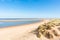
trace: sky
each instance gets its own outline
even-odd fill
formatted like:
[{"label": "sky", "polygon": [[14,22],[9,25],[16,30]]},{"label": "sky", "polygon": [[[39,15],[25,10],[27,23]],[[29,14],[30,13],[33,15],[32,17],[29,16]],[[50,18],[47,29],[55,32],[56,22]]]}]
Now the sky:
[{"label": "sky", "polygon": [[0,18],[60,18],[60,0],[0,0]]}]

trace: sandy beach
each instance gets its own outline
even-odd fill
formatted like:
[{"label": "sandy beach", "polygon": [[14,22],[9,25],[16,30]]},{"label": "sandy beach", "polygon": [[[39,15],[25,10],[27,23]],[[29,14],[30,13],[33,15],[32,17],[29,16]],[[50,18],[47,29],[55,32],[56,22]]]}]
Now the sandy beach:
[{"label": "sandy beach", "polygon": [[[30,32],[38,28],[39,25],[45,23],[43,22],[36,22],[38,23],[27,24],[19,26],[20,25],[16,26],[13,26],[4,28],[0,28],[0,40],[21,40],[20,37],[22,37],[22,40],[24,40],[22,36],[26,35],[27,33],[31,34],[28,32]],[[27,39],[25,40],[29,40],[31,39]],[[46,19],[45,22],[47,22]]]},{"label": "sandy beach", "polygon": [[[35,23],[22,25],[20,26],[21,25],[15,26],[13,26],[4,28],[0,28],[0,40],[49,40],[47,39],[43,36],[41,38],[37,38],[37,37],[32,31],[36,30],[37,29],[39,25],[49,22],[49,20],[43,20],[45,21],[40,22],[42,21]],[[55,39],[54,38],[54,40],[55,40]]]}]

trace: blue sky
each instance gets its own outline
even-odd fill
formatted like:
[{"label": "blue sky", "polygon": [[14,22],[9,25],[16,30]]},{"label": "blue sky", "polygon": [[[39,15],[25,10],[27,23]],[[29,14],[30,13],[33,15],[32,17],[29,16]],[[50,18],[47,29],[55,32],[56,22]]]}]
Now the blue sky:
[{"label": "blue sky", "polygon": [[0,0],[0,18],[60,18],[60,1],[58,0]]}]

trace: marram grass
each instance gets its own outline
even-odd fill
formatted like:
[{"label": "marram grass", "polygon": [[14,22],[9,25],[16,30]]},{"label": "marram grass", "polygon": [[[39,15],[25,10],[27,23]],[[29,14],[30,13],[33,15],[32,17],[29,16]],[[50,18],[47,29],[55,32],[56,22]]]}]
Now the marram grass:
[{"label": "marram grass", "polygon": [[[60,26],[60,19],[52,19],[50,22],[42,24],[41,26],[40,24],[37,30],[37,37],[40,38],[41,36],[42,35],[49,39],[54,37],[53,36],[48,30],[51,30],[53,26],[53,29],[56,25],[56,27],[59,26]],[[52,31],[55,36],[58,36],[58,33],[54,30]]]}]

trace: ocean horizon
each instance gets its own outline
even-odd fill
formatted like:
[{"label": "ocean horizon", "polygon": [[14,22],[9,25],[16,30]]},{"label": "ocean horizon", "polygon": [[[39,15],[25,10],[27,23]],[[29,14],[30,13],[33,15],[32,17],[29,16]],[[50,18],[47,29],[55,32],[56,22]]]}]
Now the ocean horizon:
[{"label": "ocean horizon", "polygon": [[[40,21],[40,19],[35,19],[35,18],[33,19],[33,18],[0,18],[0,28],[3,28],[3,27],[9,27],[9,26],[17,26],[17,25],[31,24],[31,23],[39,22]],[[6,22],[4,20],[20,20],[20,21],[11,21],[9,22],[9,21],[6,21]],[[3,20],[3,21],[2,20]]]}]

